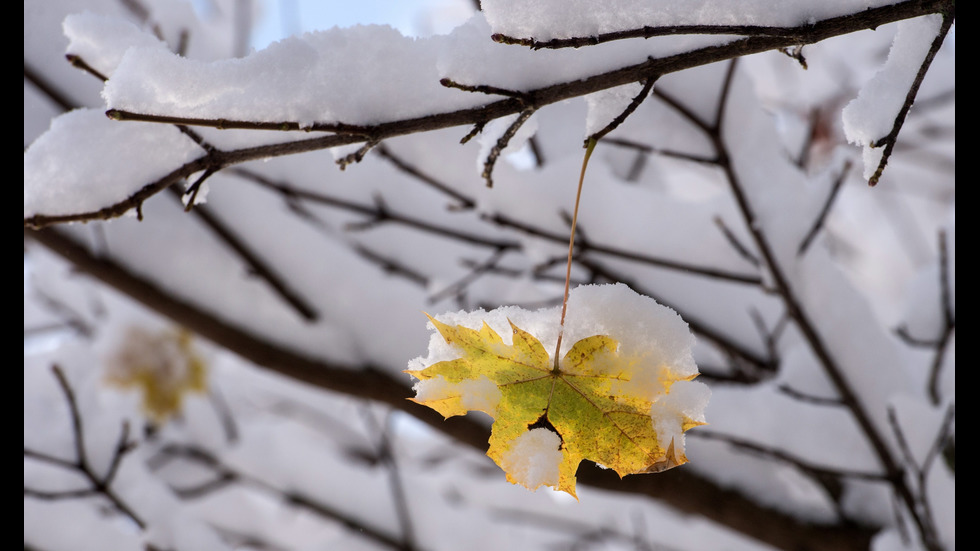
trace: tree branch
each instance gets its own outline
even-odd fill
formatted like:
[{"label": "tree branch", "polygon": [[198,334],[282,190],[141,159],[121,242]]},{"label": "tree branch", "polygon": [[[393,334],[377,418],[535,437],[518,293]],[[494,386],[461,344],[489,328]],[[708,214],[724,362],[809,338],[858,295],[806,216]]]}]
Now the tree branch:
[{"label": "tree branch", "polygon": [[485,181],[487,187],[493,187],[492,172],[497,160],[501,153],[508,145],[510,141],[521,127],[535,112],[534,108],[529,108],[520,112],[517,117],[500,137],[490,151],[484,163],[484,168],[481,174]]},{"label": "tree branch", "polygon": [[645,80],[640,93],[636,95],[625,109],[604,127],[584,140],[586,145],[592,140],[599,141],[612,131],[623,123],[642,103],[649,95],[657,78],[655,77],[650,77]]},{"label": "tree branch", "polygon": [[265,481],[233,468],[202,448],[194,446],[169,444],[159,451],[162,460],[168,460],[179,458],[205,466],[215,471],[216,477],[210,481],[192,488],[174,488],[175,493],[186,499],[193,499],[217,490],[231,483],[242,482],[266,492],[280,496],[290,505],[304,509],[328,521],[341,524],[353,533],[372,540],[393,549],[408,551],[417,549],[413,547],[407,547],[397,538],[393,537],[374,527],[335,508],[306,496],[300,492],[278,488]]},{"label": "tree branch", "polygon": [[380,144],[375,150],[377,154],[389,161],[401,171],[423,182],[445,194],[457,201],[458,205],[453,207],[459,209],[470,209],[475,207],[475,202],[471,199],[413,166],[396,154],[383,144]]},{"label": "tree branch", "polygon": [[110,501],[115,509],[130,519],[142,530],[146,528],[146,522],[111,489],[120,461],[134,446],[129,440],[129,422],[123,422],[121,433],[116,445],[110,464],[105,474],[100,476],[96,473],[89,460],[85,446],[83,424],[74,392],[60,367],[53,364],[52,371],[66,399],[72,424],[75,449],[75,460],[66,460],[24,448],[24,456],[50,463],[79,472],[90,484],[89,488],[61,491],[43,491],[24,488],[24,495],[41,499],[66,499],[101,495]]},{"label": "tree branch", "polygon": [[875,186],[879,180],[894,148],[900,131],[917,94],[919,88],[935,56],[942,44],[955,19],[955,1],[948,8],[943,10],[943,22],[937,35],[934,39],[927,54],[920,67],[912,84],[909,89],[902,107],[897,115],[890,132],[884,137],[872,144],[873,147],[885,147],[882,157],[876,170],[868,181],[870,186]]},{"label": "tree branch", "polygon": [[941,335],[935,345],[936,351],[929,373],[928,389],[929,395],[934,405],[938,405],[942,399],[939,393],[939,376],[942,368],[949,343],[955,333],[955,318],[952,311],[952,302],[950,290],[948,252],[945,231],[940,231],[939,236],[939,276],[940,300],[943,316],[943,327]]},{"label": "tree branch", "polygon": [[46,79],[25,60],[24,65],[24,77],[26,81],[30,83],[39,90],[61,109],[65,111],[73,109],[76,103],[69,98],[67,94],[57,88]]},{"label": "tree branch", "polygon": [[839,175],[835,180],[831,190],[821,210],[807,234],[799,246],[798,253],[800,255],[804,254],[822,227],[825,220],[852,165],[851,161],[849,158],[843,166]]},{"label": "tree branch", "polygon": [[[814,43],[823,39],[818,37],[839,27],[851,28],[856,25],[860,28],[873,29],[888,22],[917,17],[923,4],[937,5],[945,2],[921,2],[912,0],[893,5],[870,9],[858,13],[834,17],[812,23],[806,23],[793,27],[749,25],[689,25],[647,26],[583,37],[558,38],[546,41],[538,41],[532,38],[517,38],[498,33],[491,35],[491,39],[499,43],[527,46],[534,50],[541,49],[579,48],[624,39],[682,35],[732,35],[786,40],[792,46]],[[940,7],[928,13],[939,12]]]}]

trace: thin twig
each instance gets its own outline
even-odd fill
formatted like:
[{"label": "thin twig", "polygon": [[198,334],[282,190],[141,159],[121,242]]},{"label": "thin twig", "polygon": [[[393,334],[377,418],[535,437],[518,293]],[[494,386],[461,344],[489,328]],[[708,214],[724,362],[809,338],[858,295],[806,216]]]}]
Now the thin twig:
[{"label": "thin twig", "polygon": [[337,122],[302,124],[298,122],[288,121],[269,122],[237,120],[221,118],[208,118],[186,117],[140,113],[113,108],[106,111],[106,116],[115,121],[132,121],[216,128],[220,130],[237,129],[288,132],[327,132],[349,136],[355,138],[349,143],[357,143],[371,140],[372,134],[371,127]]},{"label": "thin twig", "polygon": [[922,348],[938,348],[942,341],[941,337],[936,338],[930,337],[925,338],[916,336],[911,333],[907,325],[903,323],[894,329],[894,333],[906,344],[910,346]]},{"label": "thin twig", "polygon": [[455,200],[459,203],[452,207],[457,210],[470,209],[475,207],[475,202],[468,197],[458,192],[448,185],[438,180],[432,176],[423,172],[393,152],[385,144],[380,144],[375,150],[377,154],[389,161],[400,170],[420,181],[425,183]]},{"label": "thin twig", "polygon": [[431,279],[429,276],[402,263],[392,258],[383,255],[370,249],[362,244],[356,243],[349,244],[352,249],[366,260],[376,265],[385,273],[400,276],[411,281],[424,288],[428,287]]},{"label": "thin twig", "polygon": [[379,141],[369,140],[355,151],[337,160],[336,162],[339,166],[341,170],[345,170],[348,165],[354,163],[359,163],[369,151],[379,144]]},{"label": "thin twig", "polygon": [[377,449],[377,454],[389,473],[389,483],[402,537],[402,545],[400,549],[411,551],[417,548],[416,539],[410,513],[410,507],[394,451],[391,432],[393,417],[393,412],[389,410],[386,414],[384,426],[379,426],[369,408],[365,406],[362,410],[378,434]]},{"label": "thin twig", "polygon": [[236,443],[239,438],[239,431],[232,411],[219,389],[215,385],[211,385],[208,395],[213,408],[221,423],[225,436],[226,443],[230,445]]},{"label": "thin twig", "polygon": [[457,295],[462,292],[482,275],[489,272],[497,264],[507,251],[507,249],[498,249],[492,253],[488,259],[483,262],[478,264],[474,263],[470,264],[470,270],[465,276],[449,285],[441,290],[431,294],[428,298],[429,303],[436,303],[450,295]]},{"label": "thin twig", "polygon": [[489,121],[485,120],[481,120],[473,124],[473,128],[465,135],[459,141],[460,145],[466,144],[474,137],[482,132],[485,126]]},{"label": "thin twig", "polygon": [[786,384],[780,384],[777,388],[779,391],[798,400],[816,405],[829,406],[845,406],[844,402],[838,398],[832,398],[812,395],[801,392]]},{"label": "thin twig", "polygon": [[657,79],[654,75],[645,80],[641,90],[631,101],[626,108],[603,128],[589,136],[585,141],[585,147],[589,146],[590,140],[594,140],[597,142],[623,123],[639,106],[649,95]]},{"label": "thin twig", "polygon": [[142,530],[146,528],[145,522],[112,490],[111,486],[123,456],[134,448],[134,444],[129,441],[129,422],[123,422],[122,430],[106,473],[101,476],[96,474],[89,460],[86,450],[83,424],[74,391],[60,367],[53,364],[52,371],[64,395],[68,406],[73,432],[75,455],[74,461],[61,459],[25,448],[24,456],[51,463],[78,472],[84,476],[90,484],[90,488],[61,491],[42,491],[24,488],[25,496],[47,499],[65,499],[101,495],[108,499],[117,510],[130,519]]},{"label": "thin twig", "polygon": [[[524,269],[508,268],[496,265],[488,265],[484,261],[483,263],[463,258],[460,262],[462,266],[471,269],[481,268],[486,273],[498,275],[513,278],[520,278],[528,276],[532,277],[535,281],[546,281],[558,283],[563,283],[565,277],[553,274],[542,273],[540,269],[541,265],[536,266],[529,271]],[[592,283],[592,281],[573,278],[572,283],[578,285]],[[554,302],[560,302],[560,298]],[[564,258],[559,259],[563,262]]]},{"label": "thin twig", "polygon": [[[199,486],[188,488],[174,488],[175,492],[188,499],[202,497],[225,486],[230,483],[239,482],[245,483],[266,493],[279,496],[289,504],[303,509],[331,522],[339,523],[353,533],[369,539],[393,549],[404,549],[401,541],[342,511],[309,497],[298,491],[280,489],[265,481],[233,468],[208,451],[195,446],[170,444],[160,450],[161,459],[167,460],[179,458],[210,468],[216,473],[215,478]],[[155,460],[156,465],[161,465],[163,461]]]},{"label": "thin twig", "polygon": [[885,482],[889,479],[885,474],[872,472],[860,471],[821,466],[786,452],[738,437],[700,428],[696,431],[692,431],[688,434],[698,438],[726,442],[739,449],[751,452],[789,464],[809,475],[828,475],[836,477],[873,481]]},{"label": "thin twig", "polygon": [[291,198],[304,200],[367,215],[374,224],[385,222],[394,222],[426,232],[484,247],[518,249],[522,246],[518,242],[493,239],[451,228],[439,226],[419,219],[380,208],[377,204],[371,207],[334,197],[322,193],[308,191],[275,181],[256,172],[247,169],[237,168],[229,172]]},{"label": "thin twig", "polygon": [[803,255],[806,251],[822,227],[841,188],[852,165],[852,161],[849,158],[844,164],[839,175],[835,180],[826,200],[821,210],[810,229],[802,241],[798,249],[798,255]]},{"label": "thin twig", "polygon": [[[717,165],[718,161],[716,158],[711,158],[688,153],[675,151],[667,149],[654,147],[649,145],[636,142],[626,139],[614,137],[606,137],[599,143],[601,144],[617,146],[636,150],[646,154],[654,154],[672,158],[681,159],[701,164]],[[657,95],[654,91],[654,95]]]},{"label": "thin twig", "polygon": [[936,352],[929,371],[928,390],[930,398],[934,405],[938,405],[941,400],[939,389],[940,372],[943,366],[949,343],[955,333],[955,320],[953,311],[950,287],[949,266],[946,235],[945,231],[940,231],[938,249],[940,302],[943,316],[943,327],[942,332],[936,344]]},{"label": "thin twig", "polygon": [[943,22],[937,35],[934,39],[906,95],[905,100],[896,117],[891,130],[887,135],[873,143],[872,147],[885,147],[878,166],[868,182],[870,186],[875,186],[879,180],[895,146],[898,136],[917,94],[919,88],[936,54],[942,46],[943,42],[955,19],[955,2],[943,12]]},{"label": "thin twig", "polygon": [[[938,537],[934,531],[923,532],[921,526],[934,530],[931,509],[926,493],[926,471],[923,466],[918,464],[911,447],[898,420],[896,411],[892,404],[887,407],[888,420],[896,440],[904,458],[904,462],[908,466],[907,470],[915,481],[918,491],[915,495],[912,503],[906,503],[910,513],[920,527],[920,532],[926,545],[938,548]],[[952,412],[947,409],[947,416]],[[926,458],[931,455],[928,451]]]},{"label": "thin twig", "polygon": [[547,41],[538,41],[532,38],[519,38],[497,33],[490,35],[493,41],[504,44],[526,46],[533,50],[549,49],[577,48],[597,45],[613,41],[634,38],[647,38],[682,35],[731,35],[786,38],[801,41],[805,40],[805,27],[784,27],[749,25],[673,25],[669,26],[646,26],[638,28],[604,33],[592,36],[551,39]]},{"label": "thin twig", "polygon": [[947,408],[939,430],[933,443],[930,447],[923,462],[922,468],[923,476],[927,475],[936,457],[940,455],[946,447],[955,418],[955,408],[954,404],[949,404]]},{"label": "thin twig", "polygon": [[804,56],[802,55],[803,45],[799,45],[789,48],[783,48],[779,50],[789,57],[796,60],[804,70],[808,69],[808,65],[806,60]]},{"label": "thin twig", "polygon": [[715,224],[729,243],[738,254],[753,265],[757,267],[761,266],[759,259],[740,241],[726,224],[721,216],[715,216],[713,220]]},{"label": "thin twig", "polygon": [[492,173],[497,160],[510,141],[521,127],[535,112],[534,108],[530,108],[519,113],[516,119],[512,122],[490,150],[483,164],[484,168],[481,174],[488,188],[493,186]]},{"label": "thin twig", "polygon": [[540,168],[544,166],[546,161],[544,154],[536,135],[532,135],[528,140],[528,146],[534,158],[536,167]]},{"label": "thin twig", "polygon": [[[198,178],[181,194],[178,196],[189,196],[186,200],[182,200],[185,212],[190,212],[193,208],[196,202],[196,198],[203,184],[207,179],[218,171],[217,167],[213,166],[208,166]],[[170,190],[176,191],[176,189],[170,186]]]},{"label": "thin twig", "polygon": [[[677,261],[641,254],[634,251],[605,245],[589,244],[588,247],[580,246],[581,253],[594,252],[659,267],[678,270],[696,275],[743,284],[758,285],[762,284],[762,280],[757,274],[743,274],[712,268],[697,266]],[[482,218],[498,225],[515,229],[527,234],[543,238],[558,243],[565,243],[565,236],[553,233],[498,213],[491,215],[483,215]]]},{"label": "thin twig", "polygon": [[67,94],[59,89],[45,78],[30,64],[25,59],[24,66],[24,78],[64,111],[68,111],[74,108],[77,104],[68,97]]},{"label": "thin twig", "polygon": [[[36,285],[31,287],[32,294],[50,311],[54,314],[62,318],[63,322],[53,326],[52,325],[36,328],[33,331],[44,332],[59,328],[66,327],[86,338],[90,338],[94,336],[95,330],[82,314],[76,311],[66,303],[49,295]],[[29,330],[25,328],[25,339],[28,335]]]},{"label": "thin twig", "polygon": [[104,82],[108,80],[108,77],[107,77],[97,70],[89,65],[79,56],[67,53],[66,58],[72,66],[80,69],[90,74],[100,80]]},{"label": "thin twig", "polygon": [[471,85],[460,83],[448,78],[442,78],[439,83],[444,87],[457,89],[468,92],[475,93],[480,93],[490,95],[499,95],[520,100],[523,103],[530,105],[533,101],[533,95],[525,92],[506,89],[488,85]]},{"label": "thin twig", "polygon": [[778,335],[785,326],[786,316],[779,319],[776,326],[773,331],[769,331],[762,315],[755,307],[749,309],[748,313],[754,324],[759,336],[765,344],[769,359],[773,366],[779,365],[780,359],[777,344]]},{"label": "thin twig", "polygon": [[[251,273],[256,275],[268,284],[273,291],[277,295],[290,306],[305,320],[309,322],[316,321],[319,317],[318,311],[287,284],[288,283],[266,262],[234,231],[207,208],[202,205],[197,205],[191,212],[243,261]],[[180,202],[180,192],[174,188],[168,188],[177,201]]]}]

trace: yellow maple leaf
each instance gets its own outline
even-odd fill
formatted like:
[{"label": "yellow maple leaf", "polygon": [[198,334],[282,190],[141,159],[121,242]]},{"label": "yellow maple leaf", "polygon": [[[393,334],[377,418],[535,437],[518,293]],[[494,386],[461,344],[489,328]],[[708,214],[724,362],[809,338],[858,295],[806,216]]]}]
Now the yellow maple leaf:
[{"label": "yellow maple leaf", "polygon": [[[704,422],[677,411],[666,423],[676,425],[658,434],[658,427],[668,426],[651,417],[661,396],[666,396],[675,382],[691,380],[698,375],[678,376],[667,366],[640,365],[639,359],[619,356],[617,340],[600,334],[577,341],[557,365],[537,338],[509,322],[514,334],[510,346],[485,322],[480,330],[444,324],[426,314],[446,342],[464,354],[458,359],[439,362],[424,369],[404,371],[420,380],[414,401],[434,409],[446,418],[480,410],[494,418],[487,454],[507,473],[508,480],[533,489],[546,484],[575,496],[575,473],[583,458],[615,470],[621,477],[629,474],[659,472],[687,462],[682,441],[675,445],[674,436]],[[657,397],[633,388],[630,383],[640,369],[655,369],[660,391]]]},{"label": "yellow maple leaf", "polygon": [[203,393],[207,390],[207,371],[205,363],[194,350],[190,333],[184,330],[153,333],[138,327],[129,327],[121,345],[109,359],[107,367],[106,381],[115,386],[126,388],[136,387],[142,394],[142,409],[156,424],[162,424],[173,415],[180,411],[184,396],[190,392]]}]

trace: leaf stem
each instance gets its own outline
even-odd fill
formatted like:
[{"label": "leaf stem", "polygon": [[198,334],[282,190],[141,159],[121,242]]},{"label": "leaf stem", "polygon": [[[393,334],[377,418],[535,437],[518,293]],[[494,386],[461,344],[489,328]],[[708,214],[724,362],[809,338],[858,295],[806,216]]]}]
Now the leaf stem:
[{"label": "leaf stem", "polygon": [[590,137],[586,145],[586,149],[577,189],[570,230],[569,249],[566,267],[566,272],[559,331],[554,359],[554,371],[559,372],[560,352],[569,293],[570,274],[572,265],[577,218],[584,179],[585,174],[589,160],[597,142],[596,137]]}]

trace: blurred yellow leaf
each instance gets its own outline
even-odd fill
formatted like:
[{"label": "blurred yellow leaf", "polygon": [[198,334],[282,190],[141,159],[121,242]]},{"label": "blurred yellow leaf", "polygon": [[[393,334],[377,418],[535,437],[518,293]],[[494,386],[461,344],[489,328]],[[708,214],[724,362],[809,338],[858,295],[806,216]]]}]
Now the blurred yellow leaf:
[{"label": "blurred yellow leaf", "polygon": [[180,410],[184,396],[189,392],[205,392],[207,388],[205,363],[193,349],[190,335],[186,330],[152,333],[137,327],[127,329],[124,341],[109,361],[106,378],[108,383],[124,388],[136,388],[142,393],[142,406],[145,412],[154,422],[161,424]]}]

